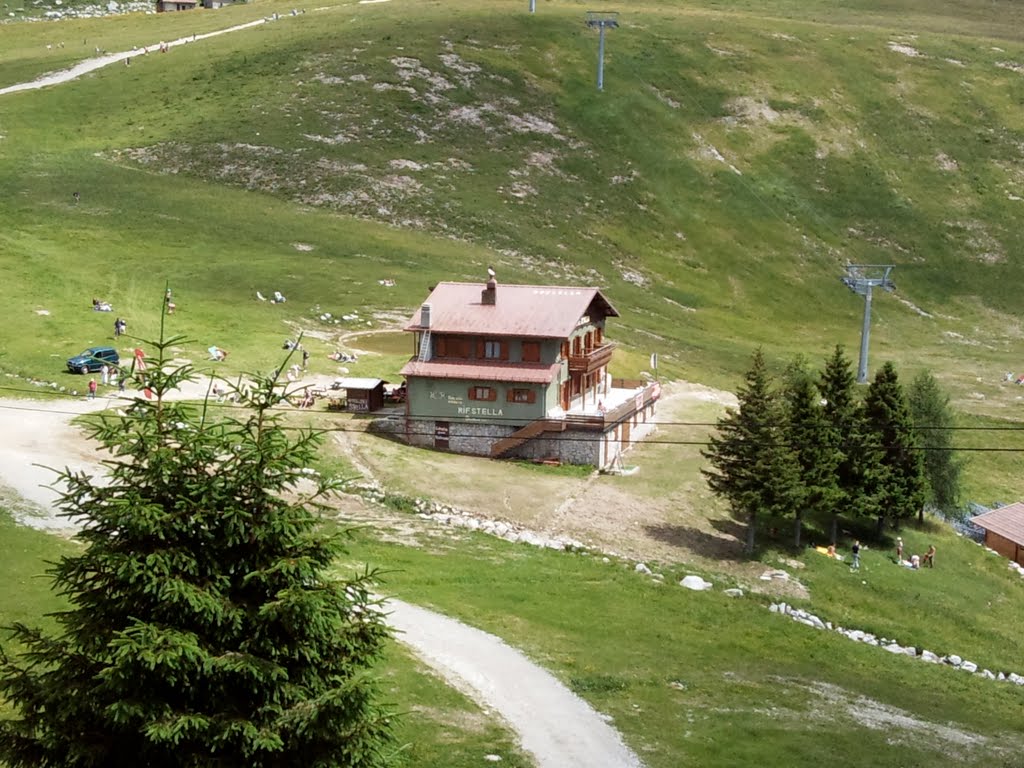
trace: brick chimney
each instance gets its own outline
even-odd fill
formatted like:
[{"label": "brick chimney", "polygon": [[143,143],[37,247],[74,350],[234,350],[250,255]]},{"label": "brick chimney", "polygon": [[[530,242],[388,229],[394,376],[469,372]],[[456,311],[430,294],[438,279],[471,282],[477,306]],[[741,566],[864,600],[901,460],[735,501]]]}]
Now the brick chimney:
[{"label": "brick chimney", "polygon": [[481,293],[481,304],[486,305],[496,305],[496,293],[497,285],[496,280],[493,275],[492,275],[487,282],[484,289]]}]

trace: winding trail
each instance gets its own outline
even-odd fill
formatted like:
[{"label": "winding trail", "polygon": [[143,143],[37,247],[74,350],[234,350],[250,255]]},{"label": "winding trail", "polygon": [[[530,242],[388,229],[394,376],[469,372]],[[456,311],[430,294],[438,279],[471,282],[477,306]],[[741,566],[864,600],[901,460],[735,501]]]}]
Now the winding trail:
[{"label": "winding trail", "polygon": [[[551,675],[497,637],[440,614],[391,598],[386,605],[391,626],[397,630],[397,637],[448,682],[503,719],[518,735],[523,749],[533,756],[538,768],[641,768],[641,762],[603,717]],[[65,467],[102,474],[102,456],[71,423],[74,417],[119,405],[118,398],[99,398],[95,400],[55,398],[47,401],[0,399],[0,482],[5,488],[3,502],[21,523],[45,530],[70,532],[73,523],[54,515],[55,490],[49,487],[54,475],[44,466]],[[201,398],[207,390],[207,383],[200,381],[189,384],[179,397]]]}]

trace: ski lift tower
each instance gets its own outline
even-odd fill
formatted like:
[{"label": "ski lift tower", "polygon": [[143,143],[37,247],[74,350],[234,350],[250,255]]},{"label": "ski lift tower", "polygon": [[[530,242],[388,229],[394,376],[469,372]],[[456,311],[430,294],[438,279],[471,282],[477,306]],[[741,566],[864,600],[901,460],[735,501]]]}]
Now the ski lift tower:
[{"label": "ski lift tower", "polygon": [[856,294],[864,296],[865,302],[857,379],[858,383],[867,383],[867,367],[872,299],[872,289],[878,287],[890,292],[896,287],[889,277],[894,265],[853,265],[847,264],[847,275],[841,278],[842,282]]},{"label": "ski lift tower", "polygon": [[603,84],[605,37],[605,32],[606,28],[618,28],[618,12],[608,12],[588,11],[586,14],[586,23],[588,27],[599,29],[599,41],[598,64],[597,87],[598,91],[603,91]]}]

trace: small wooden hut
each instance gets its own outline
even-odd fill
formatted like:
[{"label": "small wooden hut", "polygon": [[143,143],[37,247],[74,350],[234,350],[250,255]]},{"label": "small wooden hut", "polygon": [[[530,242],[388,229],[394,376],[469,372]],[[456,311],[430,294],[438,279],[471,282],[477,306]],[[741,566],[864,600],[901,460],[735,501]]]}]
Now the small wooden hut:
[{"label": "small wooden hut", "polygon": [[1017,502],[970,518],[972,522],[985,530],[985,545],[1002,555],[1024,566],[1024,502]]}]

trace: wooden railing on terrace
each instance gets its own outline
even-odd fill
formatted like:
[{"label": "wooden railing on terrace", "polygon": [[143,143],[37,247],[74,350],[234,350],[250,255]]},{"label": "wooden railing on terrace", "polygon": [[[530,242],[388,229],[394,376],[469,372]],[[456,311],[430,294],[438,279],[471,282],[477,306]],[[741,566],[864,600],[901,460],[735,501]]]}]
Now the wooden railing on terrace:
[{"label": "wooden railing on terrace", "polygon": [[619,379],[611,381],[613,388],[638,388],[643,385],[644,389],[633,398],[603,414],[567,414],[565,418],[566,423],[573,428],[603,430],[609,425],[613,425],[631,416],[636,412],[646,407],[660,396],[660,385],[656,383],[650,383],[645,386],[645,382],[639,381],[633,382]]},{"label": "wooden railing on terrace", "polygon": [[614,342],[606,342],[588,351],[577,354],[570,354],[568,358],[568,368],[571,373],[590,373],[599,369],[609,363],[616,346]]}]

